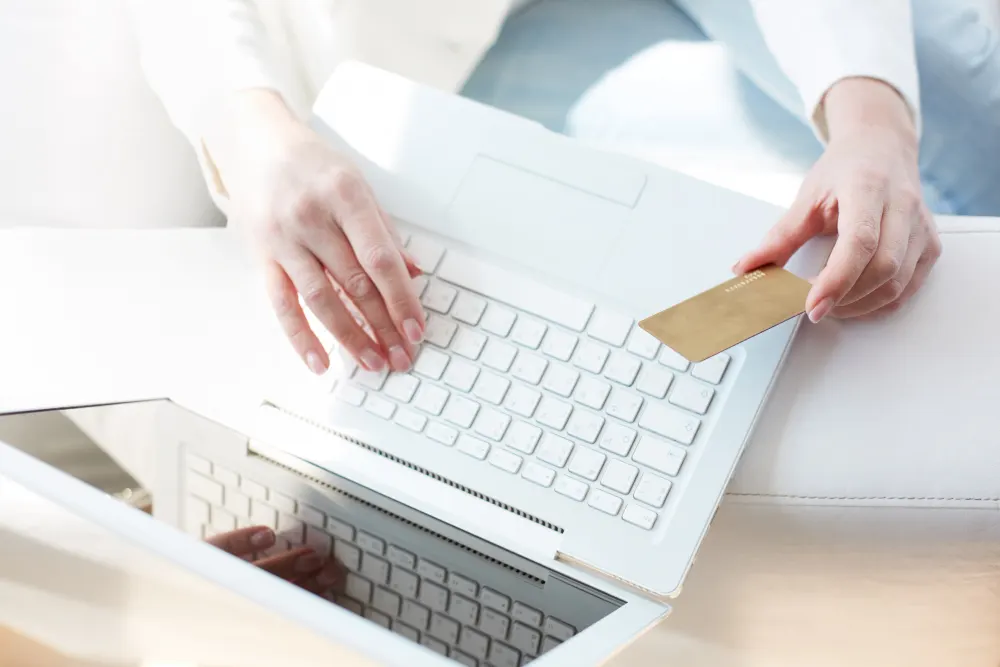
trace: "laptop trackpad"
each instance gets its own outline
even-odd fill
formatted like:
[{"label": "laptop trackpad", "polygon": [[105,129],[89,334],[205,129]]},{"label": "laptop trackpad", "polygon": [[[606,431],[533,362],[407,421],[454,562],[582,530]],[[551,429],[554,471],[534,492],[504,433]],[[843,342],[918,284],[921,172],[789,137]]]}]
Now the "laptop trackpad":
[{"label": "laptop trackpad", "polygon": [[599,271],[608,258],[631,213],[630,207],[480,154],[475,160],[450,207],[444,233],[458,240],[507,258],[521,265],[579,283]]}]

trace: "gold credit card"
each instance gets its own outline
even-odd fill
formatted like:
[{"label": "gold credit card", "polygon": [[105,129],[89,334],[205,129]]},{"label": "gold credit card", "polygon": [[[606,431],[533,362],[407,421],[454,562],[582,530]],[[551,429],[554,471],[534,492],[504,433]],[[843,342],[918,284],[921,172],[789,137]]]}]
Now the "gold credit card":
[{"label": "gold credit card", "polygon": [[639,326],[673,350],[692,362],[702,361],[804,312],[806,297],[811,287],[809,282],[776,265],[767,265],[721,284],[639,322]]}]

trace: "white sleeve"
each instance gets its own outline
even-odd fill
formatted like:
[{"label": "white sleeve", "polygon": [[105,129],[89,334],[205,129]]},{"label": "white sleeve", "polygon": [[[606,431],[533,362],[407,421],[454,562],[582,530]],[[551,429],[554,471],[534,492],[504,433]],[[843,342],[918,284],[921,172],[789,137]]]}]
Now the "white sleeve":
[{"label": "white sleeve", "polygon": [[130,0],[143,71],[149,84],[164,106],[173,123],[180,129],[195,148],[209,189],[218,204],[226,198],[215,167],[205,147],[204,138],[207,130],[214,123],[226,97],[234,91],[251,88],[268,88],[287,96],[287,77],[279,70],[267,35],[253,0]]},{"label": "white sleeve", "polygon": [[846,77],[868,77],[880,80],[895,88],[906,102],[919,134],[921,127],[918,81],[910,0],[750,0],[765,41],[781,67],[798,89],[807,115],[819,137],[826,142],[828,138],[823,102],[825,94],[834,83]]}]

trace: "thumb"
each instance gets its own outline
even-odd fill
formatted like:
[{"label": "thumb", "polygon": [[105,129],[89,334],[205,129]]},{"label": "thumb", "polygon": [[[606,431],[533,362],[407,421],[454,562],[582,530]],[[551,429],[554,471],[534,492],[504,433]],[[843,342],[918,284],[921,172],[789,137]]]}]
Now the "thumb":
[{"label": "thumb", "polygon": [[745,254],[733,267],[733,273],[742,274],[765,265],[772,264],[783,266],[797,250],[813,237],[823,232],[823,222],[811,200],[800,196],[792,206],[768,232],[758,247]]}]

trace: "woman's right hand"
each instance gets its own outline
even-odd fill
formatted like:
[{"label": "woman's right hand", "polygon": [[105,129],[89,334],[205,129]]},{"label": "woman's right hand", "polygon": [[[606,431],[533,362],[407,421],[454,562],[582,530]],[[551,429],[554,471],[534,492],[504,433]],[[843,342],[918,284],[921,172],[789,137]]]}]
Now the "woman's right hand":
[{"label": "woman's right hand", "polygon": [[[290,111],[278,95],[262,90],[241,92],[230,109],[221,149],[212,151],[231,203],[231,217],[247,230],[263,264],[270,301],[286,335],[300,357],[314,373],[321,374],[329,367],[328,355],[308,323],[298,297],[362,367],[376,372],[388,367],[399,372],[410,369],[417,345],[422,341],[426,322],[411,280],[420,272],[402,245],[390,219],[378,206],[374,194],[355,165],[332,149]],[[365,320],[360,324],[349,309],[352,304]]]}]

